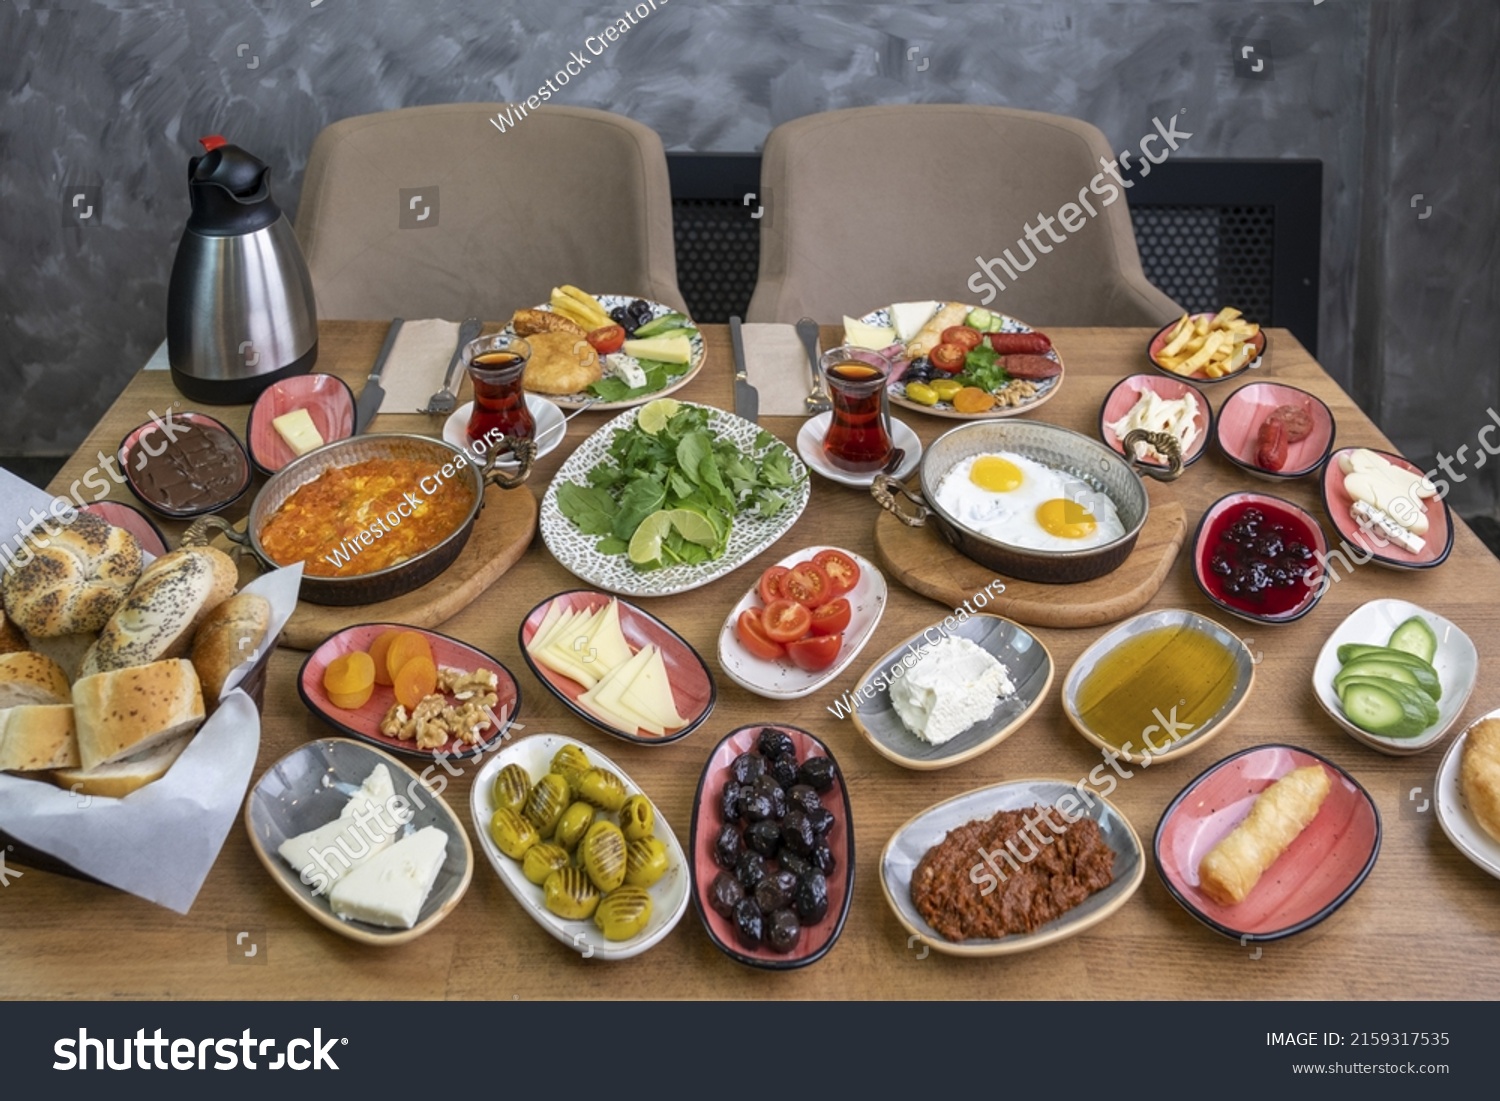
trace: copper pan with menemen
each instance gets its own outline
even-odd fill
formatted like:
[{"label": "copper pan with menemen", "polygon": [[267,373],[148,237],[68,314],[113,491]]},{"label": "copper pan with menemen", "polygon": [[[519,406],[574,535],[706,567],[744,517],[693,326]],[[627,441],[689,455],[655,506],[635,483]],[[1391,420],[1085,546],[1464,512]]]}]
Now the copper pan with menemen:
[{"label": "copper pan with menemen", "polygon": [[[187,530],[183,542],[205,542],[218,531],[267,569],[303,561],[300,598],[314,604],[343,606],[375,603],[407,594],[437,577],[457,559],[469,539],[489,485],[515,490],[527,479],[535,454],[535,442],[501,437],[492,447],[463,449],[441,440],[413,434],[358,435],[311,451],[275,473],[255,497],[243,533],[217,517],[203,516]],[[515,457],[519,465],[513,472],[497,468],[497,456]]]},{"label": "copper pan with menemen", "polygon": [[1097,441],[1071,430],[1040,422],[992,421],[967,424],[942,435],[924,454],[919,465],[917,492],[887,475],[877,475],[870,491],[878,503],[908,526],[921,527],[930,521],[961,554],[1016,580],[1058,584],[1089,581],[1117,569],[1130,555],[1149,514],[1149,500],[1142,478],[1121,455]]}]

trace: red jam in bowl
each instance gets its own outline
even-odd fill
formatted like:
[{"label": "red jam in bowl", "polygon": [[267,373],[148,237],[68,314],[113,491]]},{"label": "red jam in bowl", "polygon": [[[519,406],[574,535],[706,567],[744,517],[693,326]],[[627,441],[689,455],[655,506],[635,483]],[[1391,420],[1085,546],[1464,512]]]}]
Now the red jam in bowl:
[{"label": "red jam in bowl", "polygon": [[1207,534],[1207,554],[1201,570],[1204,585],[1217,600],[1254,616],[1272,618],[1290,613],[1303,604],[1312,588],[1303,577],[1315,563],[1314,549],[1318,544],[1317,536],[1305,519],[1289,511],[1260,500],[1229,505],[1214,519]]}]

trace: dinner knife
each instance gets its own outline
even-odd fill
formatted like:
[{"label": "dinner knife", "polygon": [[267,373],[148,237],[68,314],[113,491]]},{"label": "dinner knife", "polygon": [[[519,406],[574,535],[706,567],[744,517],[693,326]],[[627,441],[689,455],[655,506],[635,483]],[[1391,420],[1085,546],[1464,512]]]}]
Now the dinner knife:
[{"label": "dinner knife", "polygon": [[375,360],[365,386],[356,402],[354,428],[354,435],[362,434],[369,428],[383,401],[385,392],[378,381],[404,322],[404,318],[393,318],[384,343]]},{"label": "dinner knife", "polygon": [[759,401],[757,388],[748,381],[747,363],[741,326],[741,317],[731,316],[728,321],[736,370],[735,377],[735,411],[736,415],[752,423],[758,423]]}]

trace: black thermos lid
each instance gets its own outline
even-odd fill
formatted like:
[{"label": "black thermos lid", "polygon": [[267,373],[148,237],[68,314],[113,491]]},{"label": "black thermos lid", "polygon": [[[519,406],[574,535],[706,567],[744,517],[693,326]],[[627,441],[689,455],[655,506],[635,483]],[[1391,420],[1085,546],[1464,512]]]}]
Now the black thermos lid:
[{"label": "black thermos lid", "polygon": [[231,236],[251,233],[274,223],[281,213],[270,192],[270,168],[252,154],[216,135],[199,139],[206,152],[189,160],[189,187],[192,211],[187,224],[187,230],[208,236]]}]

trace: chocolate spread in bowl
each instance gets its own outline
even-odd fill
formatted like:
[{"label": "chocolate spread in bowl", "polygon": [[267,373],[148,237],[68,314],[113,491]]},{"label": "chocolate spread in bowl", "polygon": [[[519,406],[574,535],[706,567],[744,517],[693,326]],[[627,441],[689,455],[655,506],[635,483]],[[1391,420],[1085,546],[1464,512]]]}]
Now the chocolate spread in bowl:
[{"label": "chocolate spread in bowl", "polygon": [[154,425],[140,432],[127,458],[128,472],[138,492],[147,503],[168,513],[207,512],[236,498],[247,482],[247,459],[233,435],[213,423],[177,419],[169,433]]},{"label": "chocolate spread in bowl", "polygon": [[1111,883],[1115,852],[1105,843],[1097,822],[1086,817],[1070,824],[1056,807],[1037,807],[999,812],[987,821],[973,821],[950,831],[941,843],[928,850],[915,869],[911,884],[912,903],[928,924],[947,940],[990,939],[1031,932],[1071,909]]}]

